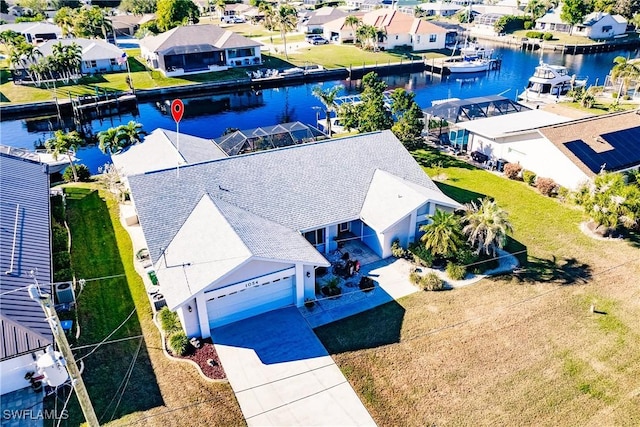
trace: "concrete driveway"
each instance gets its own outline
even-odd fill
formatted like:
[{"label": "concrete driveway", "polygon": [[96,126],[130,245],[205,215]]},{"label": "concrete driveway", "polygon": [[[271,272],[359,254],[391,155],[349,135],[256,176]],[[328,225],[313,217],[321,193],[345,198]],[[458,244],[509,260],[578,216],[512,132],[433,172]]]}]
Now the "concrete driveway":
[{"label": "concrete driveway", "polygon": [[356,426],[376,425],[348,382],[295,306],[270,312],[212,330],[212,338],[221,361],[248,425],[253,426]]}]

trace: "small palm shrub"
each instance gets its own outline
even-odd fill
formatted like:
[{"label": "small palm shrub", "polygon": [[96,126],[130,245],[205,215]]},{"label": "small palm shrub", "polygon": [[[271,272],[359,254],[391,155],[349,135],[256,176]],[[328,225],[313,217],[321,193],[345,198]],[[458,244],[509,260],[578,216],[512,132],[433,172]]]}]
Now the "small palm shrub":
[{"label": "small palm shrub", "polygon": [[412,255],[413,261],[417,264],[426,267],[432,267],[434,258],[432,253],[423,245],[418,243],[415,243],[409,246],[409,251]]},{"label": "small palm shrub", "polygon": [[463,280],[466,274],[466,269],[464,266],[456,264],[449,262],[446,267],[446,272],[448,277],[449,277],[453,280]]},{"label": "small palm shrub", "polygon": [[553,179],[549,178],[538,178],[536,181],[536,187],[541,194],[551,197],[555,192],[558,186]]},{"label": "small palm shrub", "polygon": [[430,272],[421,278],[419,285],[423,290],[428,291],[436,291],[444,289],[444,282],[435,272]]},{"label": "small palm shrub", "polygon": [[179,319],[177,313],[173,312],[169,308],[165,306],[159,311],[158,316],[161,326],[163,330],[168,336],[176,332],[181,331],[181,327]]},{"label": "small palm shrub", "polygon": [[184,331],[178,331],[169,336],[169,347],[174,354],[177,355],[182,356],[186,353],[189,342],[187,337]]},{"label": "small palm shrub", "polygon": [[522,167],[519,164],[515,163],[508,163],[504,166],[504,170],[503,172],[506,177],[510,179],[514,180],[518,178],[521,171],[522,171]]},{"label": "small palm shrub", "polygon": [[422,277],[418,272],[414,271],[412,271],[409,276],[409,280],[412,284],[417,285],[419,285]]},{"label": "small palm shrub", "polygon": [[[75,167],[79,182],[89,182],[91,177],[89,169],[85,164],[79,164],[74,166]],[[73,182],[74,180],[73,171],[71,167],[67,167],[63,174],[63,180],[66,182]]]},{"label": "small palm shrub", "polygon": [[526,183],[531,186],[533,186],[535,182],[536,176],[534,172],[526,170],[524,170],[522,174],[523,180]]},{"label": "small palm shrub", "polygon": [[406,250],[400,246],[399,240],[397,239],[392,242],[391,249],[392,256],[396,258],[404,258],[406,254]]},{"label": "small palm shrub", "polygon": [[549,41],[553,39],[553,34],[549,32],[545,32],[547,33],[544,33],[542,39],[546,41]]}]

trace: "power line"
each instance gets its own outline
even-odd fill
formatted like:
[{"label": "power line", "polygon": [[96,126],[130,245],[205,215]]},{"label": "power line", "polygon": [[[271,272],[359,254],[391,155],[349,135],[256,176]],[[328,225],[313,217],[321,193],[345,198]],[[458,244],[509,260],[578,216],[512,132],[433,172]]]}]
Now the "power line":
[{"label": "power line", "polygon": [[[104,418],[116,397],[119,394],[120,397],[116,406],[113,411],[110,421],[112,420],[120,403],[122,397],[125,391],[132,372],[133,371],[133,367],[138,356],[143,341],[144,340],[140,339],[138,347],[133,357],[129,367],[125,373],[123,378],[114,395],[109,403],[106,408],[105,411],[99,420],[101,422],[103,418]],[[126,384],[123,386],[126,380]]]},{"label": "power line", "polygon": [[[73,393],[74,389],[72,386],[70,390],[66,400],[60,413],[60,414],[64,414],[64,412],[66,409],[68,403]],[[62,416],[60,416],[56,425],[56,427],[59,427],[61,422],[64,417]]]},{"label": "power line", "polygon": [[[117,278],[126,277],[126,274],[120,274],[116,275],[104,276],[86,279],[79,279],[84,281],[89,282]],[[21,287],[0,293],[0,296],[2,296],[23,290],[27,290],[30,285],[26,285]],[[57,282],[45,282],[40,284],[39,286],[52,286],[70,282],[70,280],[65,281]]]},{"label": "power line", "polygon": [[119,339],[118,339],[91,344],[75,347],[72,348],[72,350],[77,350],[98,346],[104,344],[108,344],[120,342],[134,339],[143,337],[145,336],[141,334],[141,335],[132,336]]},{"label": "power line", "polygon": [[93,350],[87,354],[83,356],[76,361],[80,362],[81,361],[92,354],[103,344],[114,334],[129,320],[136,311],[136,310],[135,306],[134,308],[127,318],[115,329],[100,342],[99,342]]}]

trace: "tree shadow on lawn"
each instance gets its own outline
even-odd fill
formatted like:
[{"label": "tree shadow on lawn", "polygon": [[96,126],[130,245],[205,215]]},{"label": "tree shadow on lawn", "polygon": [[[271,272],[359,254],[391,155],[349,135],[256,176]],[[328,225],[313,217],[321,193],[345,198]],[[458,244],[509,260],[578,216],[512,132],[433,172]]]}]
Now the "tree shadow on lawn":
[{"label": "tree shadow on lawn", "polygon": [[[101,279],[88,281],[77,297],[77,318],[82,332],[76,346],[89,345],[100,342],[112,332],[118,330],[109,338],[112,340],[142,335],[142,328],[138,317],[148,313],[135,313],[127,320],[135,305],[129,286],[108,207],[97,191],[91,188],[65,188],[67,208],[67,218],[72,234],[72,264],[76,278]],[[120,342],[105,344],[99,347],[74,350],[75,359],[85,356],[83,377],[97,415],[104,422],[137,412],[164,405],[151,363],[145,342],[140,339],[132,339]],[[63,425],[77,425],[84,420],[78,405],[69,404],[69,417]]]},{"label": "tree shadow on lawn", "polygon": [[405,312],[404,308],[394,300],[382,305],[353,316],[316,328],[314,331],[327,350],[332,354],[377,347],[400,342],[400,334]]},{"label": "tree shadow on lawn", "polygon": [[452,198],[462,204],[468,203],[472,201],[482,200],[487,197],[487,195],[447,184],[443,182],[437,181],[436,184],[444,194]]},{"label": "tree shadow on lawn", "polygon": [[453,167],[465,169],[478,169],[478,168],[464,161],[457,157],[443,153],[436,149],[429,147],[413,151],[411,153],[415,159],[421,166],[429,168],[451,168]]},{"label": "tree shadow on lawn", "polygon": [[545,282],[554,283],[561,285],[587,284],[592,277],[592,269],[588,264],[582,263],[574,258],[565,258],[558,260],[555,256],[550,259],[545,259],[534,257],[529,257],[526,269],[516,274],[520,281],[527,283]]}]

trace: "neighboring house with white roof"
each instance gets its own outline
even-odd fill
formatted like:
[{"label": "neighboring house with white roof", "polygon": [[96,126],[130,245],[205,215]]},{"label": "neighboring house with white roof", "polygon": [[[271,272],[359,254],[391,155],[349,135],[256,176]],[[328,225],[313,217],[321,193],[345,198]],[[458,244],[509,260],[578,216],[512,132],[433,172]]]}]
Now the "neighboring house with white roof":
[{"label": "neighboring house with white roof", "polygon": [[68,39],[50,40],[38,47],[43,56],[50,56],[53,52],[53,46],[59,44],[66,45],[70,45],[74,43],[80,46],[82,50],[82,57],[81,72],[84,74],[105,73],[117,71],[126,71],[126,65],[123,58],[126,58],[124,51],[116,46],[101,39],[89,39],[74,38]]},{"label": "neighboring house with white roof", "polygon": [[[49,178],[41,163],[0,152],[0,221],[2,228],[0,235],[0,268],[2,276],[0,284],[0,393],[4,408],[4,395],[28,387],[30,382],[24,379],[28,371],[35,371],[35,360],[53,340],[52,333],[40,304],[30,298],[26,288],[37,280],[43,293],[51,294],[52,286],[49,192]],[[30,409],[25,407],[12,409]]]},{"label": "neighboring house with white roof", "polygon": [[35,44],[41,43],[48,40],[59,39],[62,37],[62,30],[59,26],[45,22],[23,22],[19,23],[16,23],[0,25],[0,32],[9,30],[14,31],[25,36],[27,42]]},{"label": "neighboring house with white roof", "polygon": [[447,2],[441,1],[426,3],[420,3],[417,7],[424,11],[427,16],[440,16],[445,17],[455,15],[458,11],[462,9],[462,6]]},{"label": "neighboring house with white roof", "polygon": [[621,171],[640,167],[640,115],[633,111],[572,120],[541,110],[531,110],[513,114],[459,123],[455,126],[468,131],[469,151],[479,151],[494,159],[503,159],[508,162],[519,163],[523,168],[534,172],[537,176],[551,178],[562,186],[573,189],[594,176],[602,170],[611,171]]},{"label": "neighboring house with white roof", "polygon": [[170,168],[209,161],[227,157],[227,155],[213,140],[194,136],[182,133],[178,136],[177,132],[166,129],[158,128],[144,137],[142,142],[129,147],[125,150],[112,155],[112,162],[116,167],[121,177],[125,178],[130,175],[134,175],[156,170],[168,169]]},{"label": "neighboring house with white roof", "polygon": [[242,155],[181,167],[179,177],[173,168],[128,177],[132,197],[163,295],[169,308],[177,312],[187,335],[209,337],[211,328],[286,306],[302,306],[306,298],[315,298],[315,268],[331,266],[324,256],[337,248],[337,237],[346,233],[360,240],[381,257],[391,256],[391,243],[397,238],[403,247],[419,238],[419,229],[438,208],[450,211],[461,206],[442,193],[404,147],[389,130],[338,139],[333,139]]},{"label": "neighboring house with white roof", "polygon": [[573,26],[562,21],[560,17],[561,13],[561,5],[557,8],[550,11],[540,18],[536,20],[535,29],[543,31],[554,31],[570,33],[569,34],[587,37],[594,39],[609,39],[625,33],[627,25],[627,20],[620,15],[613,15],[603,12],[593,12],[586,16],[581,24],[577,24]]},{"label": "neighboring house with white roof", "polygon": [[[395,10],[389,9],[377,9],[363,15],[361,19],[364,24],[371,25],[382,31],[385,35],[377,44],[382,49],[392,49],[399,46],[409,46],[415,51],[438,49],[444,48],[447,30],[429,22]],[[354,31],[349,27],[344,25],[344,19],[341,25],[332,25],[328,27],[331,31],[332,28],[341,28],[341,31]],[[342,32],[339,37],[343,37]]]},{"label": "neighboring house with white roof", "polygon": [[159,35],[145,37],[140,41],[141,55],[151,67],[159,70],[166,76],[176,76],[214,71],[221,71],[233,67],[248,66],[261,64],[260,43],[215,25],[192,25],[177,27]]}]

